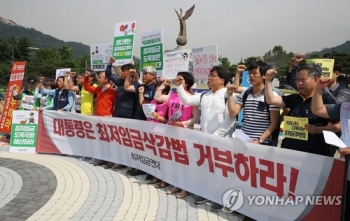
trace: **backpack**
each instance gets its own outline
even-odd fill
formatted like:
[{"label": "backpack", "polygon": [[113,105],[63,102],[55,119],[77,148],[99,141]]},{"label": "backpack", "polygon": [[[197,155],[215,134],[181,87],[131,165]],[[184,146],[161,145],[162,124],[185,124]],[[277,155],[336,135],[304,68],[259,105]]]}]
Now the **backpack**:
[{"label": "backpack", "polygon": [[[270,141],[273,141],[278,140],[280,132],[280,125],[281,123],[279,119],[278,122],[278,127],[273,131],[271,137],[272,135],[272,140]],[[250,92],[252,91],[252,87],[249,88],[244,92],[243,97],[243,101],[242,103],[244,108],[244,106],[245,102]],[[267,111],[269,115],[268,118],[270,121],[270,115],[269,106],[270,106],[266,101],[266,99],[264,95],[265,108]],[[244,119],[244,117],[242,120],[243,123]]]}]

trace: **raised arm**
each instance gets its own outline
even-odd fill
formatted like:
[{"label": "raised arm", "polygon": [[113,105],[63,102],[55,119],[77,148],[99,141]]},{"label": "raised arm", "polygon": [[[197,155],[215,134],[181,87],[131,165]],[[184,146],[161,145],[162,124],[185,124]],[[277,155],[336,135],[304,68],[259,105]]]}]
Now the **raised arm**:
[{"label": "raised arm", "polygon": [[69,90],[69,82],[67,82],[71,80],[71,72],[66,71],[68,72],[65,73],[64,82],[64,89]]},{"label": "raised arm", "polygon": [[243,105],[242,99],[243,99],[242,97],[244,93],[244,92],[241,93],[240,98],[241,102],[239,103],[235,103],[234,101],[234,97],[232,96],[235,96],[234,93],[236,90],[237,86],[233,84],[234,85],[231,85],[227,86],[227,103],[229,116],[232,117],[236,116],[241,110]]},{"label": "raised arm", "polygon": [[132,76],[135,74],[137,74],[135,69],[129,69],[129,71],[124,82],[124,88],[126,91],[136,93],[136,89],[135,86],[131,84]]},{"label": "raised arm", "polygon": [[331,82],[331,79],[329,78],[322,77],[317,80],[317,85],[314,91],[314,92],[311,103],[311,109],[312,113],[320,117],[327,118],[329,118],[329,116],[326,108],[323,101],[322,94],[323,89],[328,86]]},{"label": "raised arm", "polygon": [[200,106],[200,102],[201,94],[190,95],[186,93],[185,89],[183,88],[183,84],[184,80],[183,77],[179,76],[175,79],[175,81],[176,89],[179,97],[183,104],[189,105],[192,106]]},{"label": "raised arm", "polygon": [[281,107],[285,107],[285,105],[281,96],[275,96],[273,93],[272,84],[272,80],[275,76],[277,73],[277,71],[273,69],[271,69],[267,71],[265,81],[265,97],[266,101],[268,104],[277,106]]},{"label": "raised arm", "polygon": [[94,87],[90,85],[89,80],[89,73],[85,73],[84,84],[84,86],[85,90],[89,91],[91,93],[96,94],[96,91],[97,87]]},{"label": "raised arm", "polygon": [[139,95],[139,104],[142,105],[144,101],[144,86],[140,86],[138,89]]},{"label": "raised arm", "polygon": [[117,87],[122,86],[123,86],[122,81],[122,79],[117,77],[118,76],[113,75],[112,72],[111,67],[112,69],[112,65],[115,61],[115,58],[113,57],[111,57],[105,71],[105,76],[114,83]]},{"label": "raised arm", "polygon": [[158,87],[154,95],[154,98],[153,99],[159,102],[166,102],[168,101],[169,95],[163,95],[162,92],[166,85],[170,85],[171,83],[171,81],[169,80],[164,80],[161,86]]},{"label": "raised arm", "polygon": [[236,87],[235,92],[240,93],[242,93],[244,90],[244,88],[240,86],[240,82],[241,76],[243,72],[246,68],[246,66],[244,65],[238,65],[237,68],[235,76],[232,84],[237,86]]}]

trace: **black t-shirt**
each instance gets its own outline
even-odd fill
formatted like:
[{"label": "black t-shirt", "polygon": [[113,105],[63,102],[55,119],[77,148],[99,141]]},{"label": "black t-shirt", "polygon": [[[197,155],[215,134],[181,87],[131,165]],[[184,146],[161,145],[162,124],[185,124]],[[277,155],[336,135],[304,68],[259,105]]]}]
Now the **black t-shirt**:
[{"label": "black t-shirt", "polygon": [[[323,134],[312,134],[308,133],[308,141],[298,140],[297,139],[285,138],[282,143],[281,147],[283,148],[301,151],[311,153],[327,156],[334,157],[335,149],[331,146],[325,143],[324,139]],[[308,123],[317,126],[327,126],[330,121],[329,119],[322,118],[317,116],[312,113],[311,108],[311,103],[312,97],[305,99],[299,94],[294,94],[286,96],[282,96],[282,98],[286,108],[291,108],[288,116],[308,118]],[[334,99],[326,93],[322,93],[323,102],[326,104],[333,104],[337,102]]]},{"label": "black t-shirt", "polygon": [[[142,103],[150,103],[153,99],[155,92],[155,82],[152,83],[148,85],[143,84],[141,85],[135,86],[135,88],[137,95],[137,100],[139,100],[139,96],[138,89],[139,87],[144,86],[144,102]],[[146,120],[147,119],[143,111],[142,106],[143,105],[139,105],[139,107],[136,113],[135,118],[136,119],[142,120]]]}]

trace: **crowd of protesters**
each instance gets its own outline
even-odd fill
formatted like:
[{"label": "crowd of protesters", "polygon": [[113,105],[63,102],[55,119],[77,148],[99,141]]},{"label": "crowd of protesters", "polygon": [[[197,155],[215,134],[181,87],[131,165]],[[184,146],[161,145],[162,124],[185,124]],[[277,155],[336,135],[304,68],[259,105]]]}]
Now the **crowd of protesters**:
[{"label": "crowd of protesters", "polygon": [[[116,59],[111,58],[105,72],[97,73],[89,69],[82,73],[67,72],[65,76],[58,77],[55,81],[47,81],[42,77],[37,85],[36,78],[28,77],[27,82],[27,89],[18,94],[14,92],[13,97],[17,100],[22,100],[27,96],[35,96],[30,110],[40,110],[73,111],[85,115],[110,116],[118,118],[135,119],[190,129],[200,120],[200,131],[222,137],[231,136],[236,126],[237,114],[244,109],[242,131],[252,139],[252,143],[271,146],[277,146],[281,120],[280,112],[283,107],[283,115],[304,118],[309,118],[305,128],[309,134],[308,140],[303,140],[284,138],[281,144],[281,148],[333,157],[336,151],[334,147],[325,143],[322,132],[324,130],[336,132],[340,135],[341,130],[340,119],[340,107],[342,103],[350,101],[350,90],[339,85],[337,79],[341,72],[341,65],[335,63],[332,78],[321,77],[322,71],[319,65],[313,64],[299,65],[306,57],[302,54],[296,54],[287,73],[287,82],[299,92],[297,94],[281,95],[275,92],[271,83],[277,72],[273,66],[260,60],[254,62],[247,67],[243,65],[238,65],[234,81],[230,79],[229,71],[221,66],[213,66],[207,79],[209,90],[201,93],[193,93],[194,77],[190,72],[179,72],[174,82],[177,90],[171,91],[171,80],[163,80],[158,76],[155,68],[150,66],[143,67],[141,79],[132,62],[119,67],[112,66]],[[120,165],[102,160],[82,157],[81,160],[86,160],[98,167],[103,165],[107,169],[116,169],[127,168],[125,165]],[[146,179],[157,188],[164,188],[170,184],[148,174]],[[156,104],[156,111],[152,113],[153,118],[146,118],[142,108],[145,103]],[[251,86],[244,88],[239,85],[239,80],[244,70],[247,70]],[[175,186],[165,193],[174,194],[178,192],[177,198],[183,198],[189,195],[187,191]],[[143,171],[129,167],[127,173],[132,176],[146,174]],[[214,203],[210,209],[217,212],[223,209],[220,204]],[[198,204],[204,203],[208,200],[197,195],[194,202]],[[350,149],[345,147],[340,153],[349,155]],[[183,114],[177,118],[172,117],[178,110]]]}]

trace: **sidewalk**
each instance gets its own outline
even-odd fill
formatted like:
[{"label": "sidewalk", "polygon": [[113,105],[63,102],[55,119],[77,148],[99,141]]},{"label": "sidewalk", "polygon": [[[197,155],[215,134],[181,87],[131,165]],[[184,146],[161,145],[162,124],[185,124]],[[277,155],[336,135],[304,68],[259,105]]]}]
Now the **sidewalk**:
[{"label": "sidewalk", "polygon": [[145,175],[133,177],[127,175],[125,169],[115,171],[93,166],[87,162],[79,161],[78,157],[40,154],[20,154],[8,153],[8,146],[0,146],[0,220],[61,220],[134,220],[198,220],[203,221],[208,220],[212,221],[220,220],[241,221],[245,218],[222,212],[217,213],[210,210],[210,203],[199,205],[193,204],[193,193],[183,199],[176,199],[175,195],[168,196],[164,193],[172,186],[162,189],[156,189],[153,185],[149,185],[145,179]]}]

